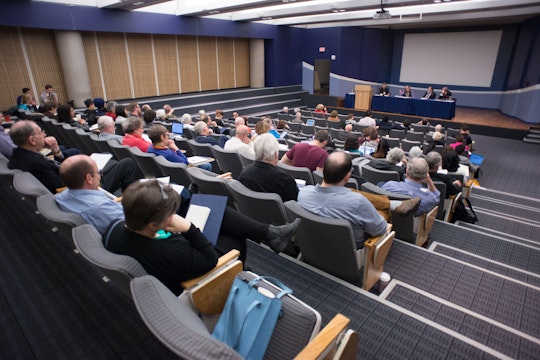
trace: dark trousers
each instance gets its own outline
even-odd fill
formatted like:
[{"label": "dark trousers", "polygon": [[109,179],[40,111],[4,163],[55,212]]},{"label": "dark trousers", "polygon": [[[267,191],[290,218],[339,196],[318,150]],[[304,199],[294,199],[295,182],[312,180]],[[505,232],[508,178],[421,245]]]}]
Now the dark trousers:
[{"label": "dark trousers", "polygon": [[133,159],[126,158],[118,161],[112,159],[108,161],[103,170],[103,174],[101,184],[104,189],[112,193],[119,189],[125,190],[131,183],[141,178],[137,164],[135,163]]}]

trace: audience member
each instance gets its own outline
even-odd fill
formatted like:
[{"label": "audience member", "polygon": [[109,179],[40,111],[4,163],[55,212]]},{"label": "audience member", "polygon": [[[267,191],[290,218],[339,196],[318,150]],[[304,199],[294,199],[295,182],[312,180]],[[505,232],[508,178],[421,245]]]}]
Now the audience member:
[{"label": "audience member", "polygon": [[314,140],[310,143],[299,143],[294,145],[280,160],[285,164],[300,167],[306,167],[310,169],[310,171],[323,170],[324,162],[329,155],[325,149],[330,139],[329,133],[325,130],[320,130],[315,133]]},{"label": "audience member", "polygon": [[358,121],[357,124],[361,126],[376,126],[376,121],[373,117],[372,119],[372,110],[367,110],[365,116]]},{"label": "audience member", "polygon": [[127,118],[128,116],[123,105],[118,104],[118,105],[115,106],[115,118],[112,119],[115,121],[115,124],[123,124]]},{"label": "audience member", "polygon": [[116,129],[115,122],[112,117],[105,115],[99,117],[97,122],[98,126],[99,133],[98,138],[105,140],[115,140],[118,144],[122,144],[123,136],[116,135]]},{"label": "audience member", "polygon": [[177,118],[175,114],[174,113],[174,109],[170,104],[165,104],[163,107],[164,112],[165,110],[165,119],[175,119]]},{"label": "audience member", "polygon": [[239,153],[243,153],[251,155],[255,155],[253,147],[253,143],[249,137],[251,130],[250,128],[244,125],[241,125],[236,128],[235,136],[230,139],[225,143],[224,148],[226,150],[235,150],[239,152]]},{"label": "audience member", "polygon": [[150,109],[143,112],[144,127],[145,129],[150,127],[151,126],[155,123],[156,116],[156,112]]},{"label": "audience member", "polygon": [[26,96],[27,100],[26,106],[33,112],[37,111],[37,104],[31,89],[26,87],[22,89],[22,94],[17,97],[17,106],[19,107],[22,103],[24,97]]},{"label": "audience member", "polygon": [[144,114],[144,112],[149,111],[147,110],[152,110],[151,106],[148,104],[143,104],[141,107],[141,113]]},{"label": "audience member", "polygon": [[465,151],[465,145],[461,144],[461,145],[456,146],[455,151],[457,152],[459,159],[459,163],[468,167],[470,173],[476,173],[479,168],[480,167],[476,165],[471,162],[469,158],[467,153]]},{"label": "audience member", "polygon": [[184,128],[191,129],[189,130],[194,130],[194,126],[191,115],[187,113],[184,113],[182,116],[181,121],[183,124]]},{"label": "audience member", "polygon": [[[116,108],[118,105],[119,104],[115,101],[108,101],[106,104],[105,108],[106,110],[105,115],[109,116],[116,120]],[[127,108],[126,109],[127,111]]]},{"label": "audience member", "polygon": [[276,167],[279,160],[279,142],[270,134],[261,134],[254,143],[255,162],[245,167],[238,179],[244,185],[254,191],[272,193],[278,194],[284,202],[297,199],[298,189],[295,179],[288,174],[281,171]]},{"label": "audience member", "polygon": [[[170,186],[163,185],[155,180],[133,183],[123,197],[122,204],[126,221],[112,222],[104,236],[104,244],[110,251],[135,258],[149,274],[155,276],[177,295],[182,292],[181,282],[208,272],[216,265],[218,255],[215,248],[195,226],[176,213],[181,199]],[[269,245],[276,252],[280,252],[287,246],[299,223],[299,219],[292,223],[280,226],[268,225],[254,220],[241,214],[230,208],[226,208],[224,215],[216,248],[223,252],[237,248],[241,253],[240,259],[245,262],[247,246],[246,238]]]},{"label": "audience member", "polygon": [[[323,177],[323,184],[305,187],[298,193],[298,203],[306,209],[320,216],[347,220],[351,223],[357,248],[363,248],[364,242],[368,237],[382,235],[387,231],[387,220],[391,209],[402,216],[414,211],[418,206],[420,199],[413,199],[405,201],[391,201],[385,196],[377,195],[356,191],[352,191],[344,186],[351,176],[352,163],[350,155],[344,152],[334,152],[329,155],[324,164]],[[386,214],[384,218],[380,212]]]},{"label": "audience member", "polygon": [[194,140],[199,143],[207,143],[211,145],[218,145],[223,148],[225,143],[229,138],[223,135],[219,137],[219,140],[211,136],[212,131],[209,127],[205,121],[199,121],[194,124],[194,129],[197,135]]},{"label": "audience member", "polygon": [[57,93],[54,90],[52,85],[47,84],[46,86],[45,84],[45,91],[40,94],[41,105],[47,104],[48,103],[52,103],[52,104],[57,106],[59,104],[58,97]]},{"label": "audience member", "polygon": [[122,143],[124,145],[138,147],[141,151],[146,152],[151,144],[146,140],[142,136],[144,132],[144,123],[142,118],[135,116],[131,116],[126,119],[122,125],[125,134]]},{"label": "audience member", "polygon": [[357,124],[357,121],[355,119],[355,115],[353,113],[349,113],[348,116],[347,120],[345,122],[346,125],[350,124],[353,125]]},{"label": "audience member", "polygon": [[459,156],[457,152],[448,146],[442,154],[442,169],[452,173],[456,173],[464,176],[464,183],[467,182],[470,174],[469,171],[469,167],[465,165],[461,165]]},{"label": "audience member", "polygon": [[86,108],[84,112],[86,121],[89,126],[92,126],[97,123],[97,119],[98,119],[97,115],[97,111],[96,107],[92,98],[87,98],[89,99],[84,100],[84,105],[85,103]]},{"label": "audience member", "polygon": [[[5,131],[3,126],[1,127],[0,128],[0,153],[4,155],[8,159],[12,157],[13,150],[16,146],[13,142],[11,138]],[[4,114],[0,112],[0,125],[4,124],[5,123],[5,119],[3,115]]]},{"label": "audience member", "polygon": [[[424,213],[428,212],[434,208],[439,203],[440,193],[436,188],[432,180],[429,175],[428,169],[428,165],[425,159],[421,158],[415,158],[408,161],[406,172],[406,177],[404,181],[388,181],[381,187],[385,190],[395,193],[407,195],[420,198],[420,204],[414,215],[419,216]],[[423,186],[424,182],[427,186],[427,190]]]},{"label": "audience member", "polygon": [[321,113],[326,114],[327,112],[327,111],[326,107],[322,104],[317,104],[314,111],[316,113]]},{"label": "audience member", "polygon": [[429,86],[426,91],[424,95],[421,97],[424,99],[434,99],[436,98],[436,94],[433,90],[433,87],[431,86]]},{"label": "audience member", "polygon": [[80,114],[77,118],[73,108],[69,105],[59,105],[57,109],[57,121],[65,123],[70,125],[73,127],[79,128],[88,131],[88,125],[84,119],[80,118]]},{"label": "audience member", "polygon": [[132,102],[125,107],[126,113],[127,111],[128,116],[142,117],[142,110],[137,102]]},{"label": "audience member", "polygon": [[373,149],[377,149],[379,144],[380,140],[378,133],[378,132],[375,126],[370,126],[368,127],[363,129],[362,132],[364,138],[364,142],[362,143],[362,147],[368,147]]},{"label": "audience member", "polygon": [[378,94],[381,95],[385,96],[389,96],[391,95],[390,90],[387,86],[386,82],[382,83],[380,87],[379,86]]},{"label": "audience member", "polygon": [[418,146],[413,146],[409,151],[408,156],[409,154],[409,159],[410,159],[418,157],[422,157],[423,155],[423,153],[422,149]]},{"label": "audience member", "polygon": [[379,140],[376,150],[371,155],[372,158],[379,159],[385,159],[390,149],[388,141],[384,138],[382,136]]},{"label": "audience member", "polygon": [[57,109],[57,108],[54,104],[48,103],[49,104],[41,105],[39,109],[42,114],[50,119],[57,119],[57,113],[56,115]]},{"label": "audience member", "polygon": [[35,112],[35,107],[32,106],[32,100],[33,98],[31,94],[27,93],[22,96],[21,103],[18,105],[18,109],[24,110],[24,111],[32,113]]},{"label": "audience member", "polygon": [[405,170],[404,166],[406,166],[407,162],[402,149],[396,147],[389,150],[387,154],[385,159],[374,159],[370,161],[369,165],[376,169],[388,171],[396,171],[402,181],[405,177]]},{"label": "audience member", "polygon": [[295,111],[295,116],[292,120],[293,123],[303,123],[302,115],[300,111],[296,112]]},{"label": "audience member", "polygon": [[470,151],[472,151],[473,141],[470,135],[470,129],[468,124],[462,124],[460,128],[460,133],[463,137],[464,141],[464,144],[468,147]]},{"label": "audience member", "polygon": [[[177,163],[189,164],[187,158],[177,146],[174,140],[169,138],[169,132],[166,127],[160,124],[153,124],[148,130],[148,135],[152,143],[147,152],[155,154],[157,156],[161,155],[169,161]],[[205,163],[197,166],[208,171],[212,171],[212,165],[209,163]]]},{"label": "audience member", "polygon": [[224,127],[225,125],[223,121],[224,119],[224,113],[222,109],[216,109],[214,117],[214,120],[218,127]]},{"label": "audience member", "polygon": [[344,151],[348,151],[350,153],[354,153],[359,154],[359,147],[360,145],[358,140],[358,136],[354,135],[349,135],[345,141],[343,149]]},{"label": "audience member", "polygon": [[438,172],[442,164],[442,156],[437,152],[433,151],[428,153],[425,157],[427,163],[429,168],[429,175],[433,181],[438,181],[443,182],[446,186],[446,192],[445,197],[447,200],[450,196],[458,194],[461,190],[462,185],[459,180],[454,180],[447,174],[442,173]]},{"label": "audience member", "polygon": [[466,146],[464,142],[465,142],[464,138],[462,134],[457,134],[455,140],[455,142],[448,145],[448,146],[454,150],[459,145],[463,145],[465,146],[465,150],[467,151],[469,150],[467,146]]},{"label": "audience member", "polygon": [[[94,104],[97,110],[97,116],[98,118],[101,116],[105,115],[106,111],[107,111],[105,107],[105,102],[103,98],[96,97],[95,99],[94,97]],[[113,118],[114,120],[114,117]]]},{"label": "audience member", "polygon": [[[337,110],[333,110],[330,114],[328,118],[327,117],[327,121],[336,122],[341,122],[341,121],[338,115],[338,111]],[[343,127],[341,126],[340,126],[341,128]]]}]

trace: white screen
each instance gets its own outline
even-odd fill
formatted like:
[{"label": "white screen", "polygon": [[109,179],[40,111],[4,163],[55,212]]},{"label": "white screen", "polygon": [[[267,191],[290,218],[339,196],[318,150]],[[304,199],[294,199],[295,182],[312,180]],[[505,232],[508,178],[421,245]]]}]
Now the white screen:
[{"label": "white screen", "polygon": [[492,79],[502,34],[502,31],[482,31],[478,32],[463,32],[420,34],[406,34],[404,39],[400,78],[400,82],[469,86],[490,87]]}]

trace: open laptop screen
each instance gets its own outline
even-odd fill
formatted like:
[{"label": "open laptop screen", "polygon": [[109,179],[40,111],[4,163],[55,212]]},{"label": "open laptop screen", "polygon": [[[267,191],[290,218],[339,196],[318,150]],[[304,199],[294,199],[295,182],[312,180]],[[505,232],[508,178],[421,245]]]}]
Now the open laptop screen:
[{"label": "open laptop screen", "polygon": [[313,119],[307,119],[306,121],[306,125],[310,126],[314,126],[315,122],[315,120]]},{"label": "open laptop screen", "polygon": [[177,135],[183,135],[183,124],[178,122],[173,122],[172,125],[172,132]]}]

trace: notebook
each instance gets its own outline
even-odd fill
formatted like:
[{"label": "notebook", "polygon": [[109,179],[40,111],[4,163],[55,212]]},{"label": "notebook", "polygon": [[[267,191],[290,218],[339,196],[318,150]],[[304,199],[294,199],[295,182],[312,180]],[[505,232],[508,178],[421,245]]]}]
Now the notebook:
[{"label": "notebook", "polygon": [[183,135],[183,124],[178,122],[173,122],[172,125],[172,132],[177,135]]},{"label": "notebook", "polygon": [[[198,217],[203,217],[207,216],[207,218],[202,231],[201,231],[212,244],[216,245],[224,215],[225,209],[227,205],[227,197],[223,196],[206,194],[193,194],[191,198],[190,205],[186,219],[189,219],[191,208],[194,204],[197,207],[192,210],[192,215]],[[210,209],[208,216],[205,211],[198,212],[199,207],[208,208]],[[201,222],[202,219],[198,219],[194,222]]]}]

